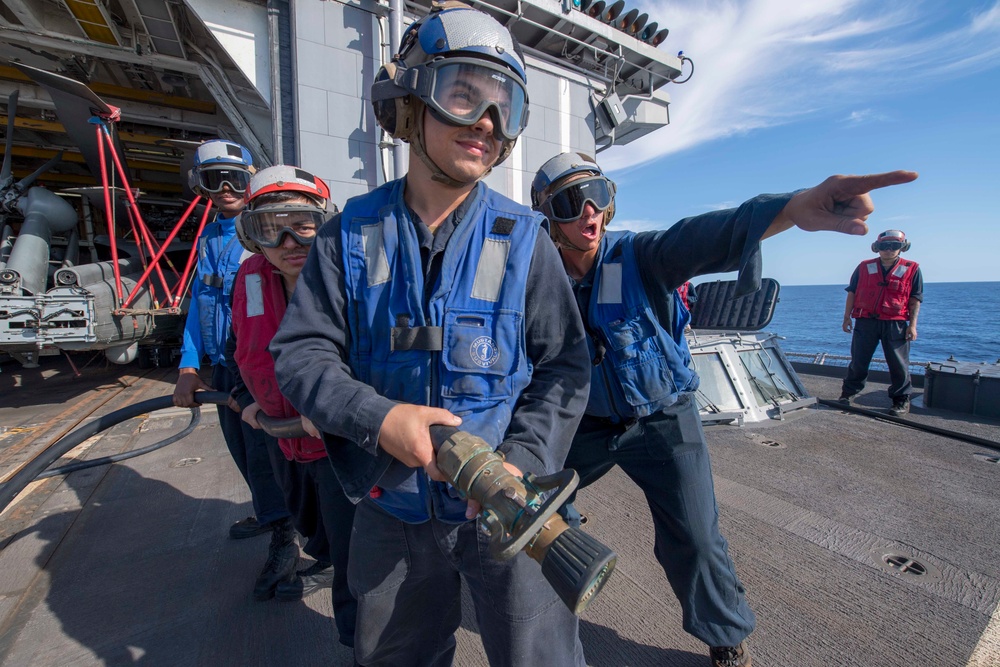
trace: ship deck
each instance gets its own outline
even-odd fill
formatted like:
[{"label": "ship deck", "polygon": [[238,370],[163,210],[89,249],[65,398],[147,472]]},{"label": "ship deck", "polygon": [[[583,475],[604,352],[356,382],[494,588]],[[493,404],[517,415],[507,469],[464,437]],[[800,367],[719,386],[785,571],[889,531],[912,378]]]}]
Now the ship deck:
[{"label": "ship deck", "polygon": [[[833,408],[816,405],[777,423],[708,429],[722,530],[759,622],[750,642],[757,667],[983,667],[1000,665],[1000,504],[998,451]],[[250,590],[266,555],[267,536],[238,541],[226,539],[229,524],[251,513],[249,494],[223,443],[214,409],[204,409],[200,426],[181,441],[135,459],[33,483],[0,517],[0,664],[44,666],[125,665],[351,665],[350,654],[336,642],[329,596],[316,595],[298,603],[254,602]],[[586,530],[618,551],[618,566],[606,587],[581,618],[581,637],[591,667],[707,666],[706,648],[681,629],[681,612],[652,554],[652,526],[641,492],[617,469],[579,495],[577,506],[589,519]],[[176,371],[87,367],[78,378],[63,361],[47,358],[41,370],[29,371],[7,364],[0,374],[0,474],[5,477],[46,444],[76,425],[126,404],[171,393]],[[89,458],[146,446],[186,426],[190,411],[171,408],[123,423],[82,444],[71,456]],[[909,419],[1000,442],[1000,424],[915,407]],[[455,665],[486,665],[471,608],[466,603]],[[811,394],[835,399],[840,385],[837,379],[801,375]],[[888,408],[885,385],[873,384],[859,397],[862,407]]]}]

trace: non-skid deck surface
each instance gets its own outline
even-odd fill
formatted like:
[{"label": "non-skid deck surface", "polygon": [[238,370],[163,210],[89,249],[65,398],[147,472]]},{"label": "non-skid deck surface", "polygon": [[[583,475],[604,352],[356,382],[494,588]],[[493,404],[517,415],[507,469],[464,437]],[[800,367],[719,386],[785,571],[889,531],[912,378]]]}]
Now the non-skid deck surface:
[{"label": "non-skid deck surface", "polygon": [[[988,460],[998,452],[819,406],[778,425],[708,430],[721,525],[759,621],[752,642],[757,667],[954,667],[1000,665],[995,614],[1000,594],[1000,465]],[[3,665],[199,665],[203,666],[352,665],[350,654],[336,643],[329,596],[317,595],[299,603],[253,602],[250,589],[266,555],[268,536],[239,541],[226,539],[228,525],[252,512],[248,492],[228,454],[211,407],[192,436],[156,452],[109,467],[75,473],[11,507],[0,520],[4,535],[16,528],[0,555],[0,659]],[[708,666],[706,647],[683,631],[680,610],[653,556],[649,512],[638,489],[617,469],[579,495],[577,506],[589,519],[587,530],[619,551],[618,569],[580,622],[587,663],[595,667]],[[87,458],[147,445],[185,426],[189,412],[172,409],[106,431]],[[454,663],[460,667],[486,665],[468,603]],[[918,410],[914,419],[1000,441],[1000,427]],[[31,406],[33,421],[42,421],[45,400],[0,404],[0,426]],[[922,575],[902,574],[884,563],[886,555],[912,559],[925,568]],[[836,397],[838,381],[804,376],[805,382],[818,397]],[[875,385],[860,398],[862,406],[887,408],[884,386]],[[173,391],[168,375],[160,394]]]}]

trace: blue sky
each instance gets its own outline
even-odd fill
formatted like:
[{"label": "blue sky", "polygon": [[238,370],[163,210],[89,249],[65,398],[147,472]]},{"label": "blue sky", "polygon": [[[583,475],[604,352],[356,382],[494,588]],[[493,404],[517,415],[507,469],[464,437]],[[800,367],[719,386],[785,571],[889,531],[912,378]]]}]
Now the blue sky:
[{"label": "blue sky", "polygon": [[761,192],[784,192],[814,185],[833,173],[857,174],[902,169],[919,171],[918,181],[873,193],[876,211],[869,219],[869,236],[857,237],[792,230],[764,242],[764,274],[786,285],[846,283],[856,264],[872,255],[869,245],[879,231],[900,227],[913,242],[907,257],[920,263],[926,282],[1000,281],[1000,1],[746,0],[673,0],[635,5],[670,28],[670,36],[659,48],[687,54],[695,63],[694,77],[683,85],[669,85],[671,124],[629,145],[604,151],[597,158],[618,184],[617,213],[612,227],[640,230],[664,228],[684,217],[737,204]]}]

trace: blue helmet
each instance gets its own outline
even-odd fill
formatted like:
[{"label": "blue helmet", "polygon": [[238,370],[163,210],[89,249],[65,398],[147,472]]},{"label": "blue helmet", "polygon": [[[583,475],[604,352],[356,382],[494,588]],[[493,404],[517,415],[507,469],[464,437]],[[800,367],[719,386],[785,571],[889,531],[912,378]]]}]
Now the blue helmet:
[{"label": "blue helmet", "polygon": [[[474,125],[486,112],[491,114],[496,139],[502,143],[496,165],[505,159],[528,121],[528,100],[524,60],[519,45],[507,29],[490,15],[458,2],[433,3],[430,13],[410,25],[404,33],[398,52],[377,74],[371,92],[376,119],[382,128],[395,138],[414,144],[423,160],[424,149],[420,144],[421,129],[417,124],[424,105],[442,122],[457,126]],[[462,85],[462,95],[448,95]],[[466,82],[474,76],[476,85],[470,88]]]},{"label": "blue helmet", "polygon": [[234,191],[242,194],[248,185],[253,167],[253,160],[249,151],[241,145],[227,140],[218,139],[204,142],[196,150],[192,169],[189,173],[189,184],[192,190],[200,195],[219,192],[225,183]]},{"label": "blue helmet", "polygon": [[218,139],[207,141],[201,144],[195,152],[194,163],[194,169],[205,168],[212,166],[238,166],[248,170],[253,166],[253,160],[249,151],[241,145],[227,140]]},{"label": "blue helmet", "polygon": [[460,3],[452,3],[443,5],[409,26],[402,39],[398,56],[394,59],[406,67],[414,67],[428,62],[441,55],[462,53],[496,61],[513,71],[522,82],[526,81],[524,62],[520,47],[507,29],[489,14]]}]

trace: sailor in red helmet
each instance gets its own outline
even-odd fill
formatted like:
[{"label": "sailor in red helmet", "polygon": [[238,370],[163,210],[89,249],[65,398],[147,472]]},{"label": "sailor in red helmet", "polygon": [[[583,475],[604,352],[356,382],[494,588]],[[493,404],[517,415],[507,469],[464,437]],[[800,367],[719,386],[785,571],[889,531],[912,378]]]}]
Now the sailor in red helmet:
[{"label": "sailor in red helmet", "polygon": [[923,280],[918,263],[899,257],[911,247],[903,231],[892,229],[881,233],[871,247],[880,258],[863,261],[855,270],[848,287],[842,330],[853,335],[851,349],[851,362],[842,385],[840,401],[849,404],[852,398],[864,388],[870,363],[876,348],[881,343],[890,374],[889,396],[892,401],[891,415],[898,416],[909,412],[909,396],[912,388],[909,367],[910,342],[916,340],[918,315],[923,296]]},{"label": "sailor in red helmet", "polygon": [[[259,429],[258,414],[282,419],[300,416],[278,389],[273,360],[268,347],[282,319],[317,232],[327,218],[328,185],[319,178],[297,167],[281,165],[262,170],[252,178],[246,193],[248,208],[237,222],[236,234],[245,248],[255,254],[242,263],[234,283],[231,332],[225,356],[237,379],[232,395],[241,408],[243,421]],[[357,603],[347,586],[347,557],[354,511],[335,475],[319,433],[307,418],[301,417],[309,437],[278,439],[264,435],[273,470],[297,529],[306,538],[305,553],[316,560],[310,567],[297,573],[298,551],[291,522],[273,530],[269,557],[253,592],[257,599],[295,600],[332,587],[334,616],[342,644],[353,647]]]}]

